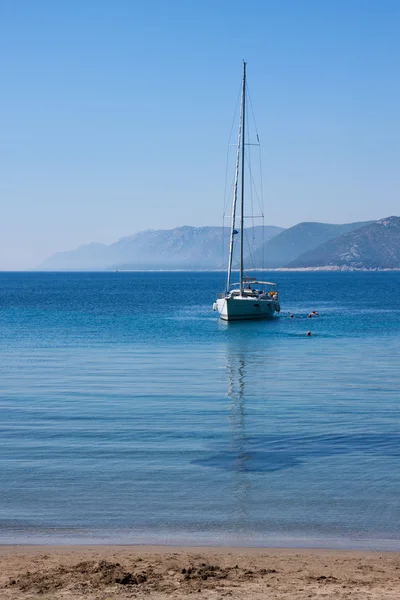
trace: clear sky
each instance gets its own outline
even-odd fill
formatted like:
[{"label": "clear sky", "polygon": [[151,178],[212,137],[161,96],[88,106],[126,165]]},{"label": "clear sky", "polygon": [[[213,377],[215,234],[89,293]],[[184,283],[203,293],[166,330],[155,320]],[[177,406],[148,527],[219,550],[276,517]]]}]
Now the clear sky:
[{"label": "clear sky", "polygon": [[182,225],[220,225],[223,204],[226,150],[240,82],[242,58],[248,62],[249,85],[263,149],[264,200],[268,224],[290,226],[305,220],[340,222],[373,219],[400,213],[400,3],[396,0],[62,0],[0,0],[0,198],[0,268],[28,268],[37,265],[48,254],[92,241],[110,243],[120,237],[148,228],[170,228]]}]

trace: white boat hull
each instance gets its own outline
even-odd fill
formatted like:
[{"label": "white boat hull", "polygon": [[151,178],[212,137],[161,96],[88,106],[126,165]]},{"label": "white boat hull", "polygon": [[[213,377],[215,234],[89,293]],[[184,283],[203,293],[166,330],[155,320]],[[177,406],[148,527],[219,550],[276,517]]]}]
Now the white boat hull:
[{"label": "white boat hull", "polygon": [[272,319],[275,313],[280,311],[280,306],[278,300],[268,299],[262,299],[236,296],[232,297],[221,298],[216,301],[216,309],[218,310],[220,318],[227,321],[236,320],[265,319]]}]

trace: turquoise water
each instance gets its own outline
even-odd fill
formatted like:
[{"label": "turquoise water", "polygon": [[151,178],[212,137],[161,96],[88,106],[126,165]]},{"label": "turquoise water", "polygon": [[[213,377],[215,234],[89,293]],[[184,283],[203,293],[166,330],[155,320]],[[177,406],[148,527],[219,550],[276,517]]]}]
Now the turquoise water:
[{"label": "turquoise water", "polygon": [[[282,315],[272,321],[220,323],[211,309],[216,293],[223,289],[223,273],[1,273],[0,282],[0,543],[35,542],[95,542],[265,545],[400,549],[400,365],[400,273],[280,273],[271,275],[280,285]],[[305,317],[312,309],[320,313],[315,319]]]}]

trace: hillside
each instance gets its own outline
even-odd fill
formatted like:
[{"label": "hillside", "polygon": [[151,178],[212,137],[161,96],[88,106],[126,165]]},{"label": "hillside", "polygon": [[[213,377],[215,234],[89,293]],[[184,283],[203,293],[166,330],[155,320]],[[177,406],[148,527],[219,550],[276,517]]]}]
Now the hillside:
[{"label": "hillside", "polygon": [[292,268],[319,267],[337,266],[343,268],[366,269],[373,269],[400,268],[400,217],[392,216],[372,223],[327,242],[310,251],[303,254],[291,262],[287,266]]},{"label": "hillside", "polygon": [[[314,222],[304,222],[282,231],[277,235],[265,243],[264,248],[259,249],[258,256],[264,255],[264,263],[261,259],[258,266],[264,265],[265,268],[278,268],[286,265],[304,253],[318,247],[322,244],[332,239],[357,229],[366,225],[368,222],[359,222],[339,225]],[[249,257],[244,264],[252,264]]]},{"label": "hillside", "polygon": [[[311,222],[304,222],[285,230],[279,227],[267,226],[244,230],[246,265],[249,270],[254,267],[277,268],[305,268],[326,267],[374,269],[385,268],[400,268],[400,217],[390,217],[376,222],[359,222],[340,225]],[[112,244],[89,244],[70,251],[58,253],[45,260],[38,268],[45,270],[107,270],[111,269],[128,270],[175,269],[202,270],[226,268],[229,229],[220,227],[194,227],[186,226],[168,230],[148,230],[123,238]],[[235,247],[234,267],[238,266],[238,243]],[[264,252],[264,263],[261,257]]]},{"label": "hillside", "polygon": [[[224,246],[226,256],[229,237],[229,228],[215,227],[194,227],[186,226],[168,230],[147,230],[128,237],[125,237],[110,245],[98,244],[89,244],[70,251],[57,253],[45,260],[38,268],[45,270],[85,270],[118,269],[209,269],[224,268],[226,260],[222,260],[222,251]],[[269,226],[254,228],[254,238],[252,242],[254,246],[260,246],[264,240],[269,239],[283,231],[281,227]]]}]

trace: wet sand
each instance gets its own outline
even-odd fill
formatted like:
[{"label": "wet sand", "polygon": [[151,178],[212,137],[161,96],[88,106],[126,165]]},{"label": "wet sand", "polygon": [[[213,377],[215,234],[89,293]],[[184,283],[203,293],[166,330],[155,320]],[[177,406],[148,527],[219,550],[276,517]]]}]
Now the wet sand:
[{"label": "wet sand", "polygon": [[210,548],[156,546],[0,546],[0,600],[25,600],[36,598],[51,600],[108,600],[134,598],[171,599],[200,598],[209,600],[227,598],[247,600],[260,598],[293,600],[312,598],[370,600],[400,599],[400,553],[284,549]]}]

